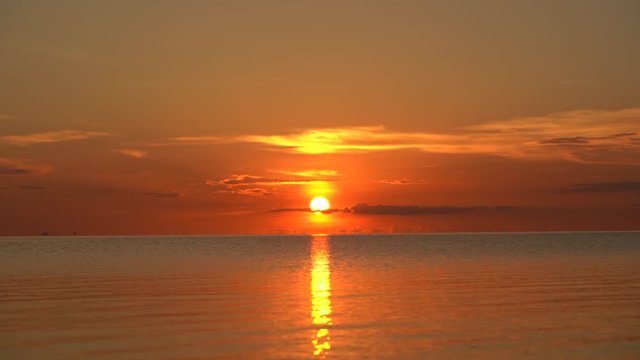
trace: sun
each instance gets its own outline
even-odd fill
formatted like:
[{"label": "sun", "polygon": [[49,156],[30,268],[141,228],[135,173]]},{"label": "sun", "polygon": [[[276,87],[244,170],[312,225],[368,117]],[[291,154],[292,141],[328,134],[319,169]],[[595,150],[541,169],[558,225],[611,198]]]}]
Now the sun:
[{"label": "sun", "polygon": [[322,212],[330,209],[330,203],[328,199],[326,197],[322,196],[317,196],[312,199],[310,203],[310,207],[311,211],[318,212]]}]

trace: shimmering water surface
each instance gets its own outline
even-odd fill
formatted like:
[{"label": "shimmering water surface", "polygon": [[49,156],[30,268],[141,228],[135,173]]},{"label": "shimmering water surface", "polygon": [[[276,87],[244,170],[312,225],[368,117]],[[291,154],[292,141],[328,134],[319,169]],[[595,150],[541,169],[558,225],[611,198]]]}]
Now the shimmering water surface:
[{"label": "shimmering water surface", "polygon": [[640,233],[543,233],[539,234],[479,234],[350,236],[128,237],[0,238],[0,359],[104,359],[310,358],[317,357],[354,358],[535,359],[627,359],[640,358]]}]

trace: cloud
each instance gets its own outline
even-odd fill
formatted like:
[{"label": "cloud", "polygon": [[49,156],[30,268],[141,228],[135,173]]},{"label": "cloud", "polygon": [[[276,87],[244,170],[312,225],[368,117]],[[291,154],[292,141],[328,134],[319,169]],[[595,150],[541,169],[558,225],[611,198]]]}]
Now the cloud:
[{"label": "cloud", "polygon": [[274,191],[263,188],[257,187],[249,187],[247,188],[231,188],[221,189],[217,192],[239,195],[252,196],[260,196],[273,195]]},{"label": "cloud", "polygon": [[306,130],[298,133],[265,136],[259,135],[250,135],[236,138],[240,141],[264,144],[274,148],[278,148],[287,151],[308,154],[341,153],[348,153],[406,149],[419,149],[443,152],[454,152],[455,143],[458,139],[458,136],[422,133],[404,133],[387,131],[383,126],[364,127],[326,128]]},{"label": "cloud", "polygon": [[388,179],[376,180],[376,182],[384,184],[393,185],[409,185],[420,184],[424,184],[428,183],[424,180],[414,179],[401,178],[399,179]]},{"label": "cloud", "polygon": [[[390,215],[401,216],[424,215],[436,215],[459,214],[470,213],[499,212],[512,211],[518,209],[518,207],[510,206],[469,206],[465,207],[447,206],[430,206],[408,205],[369,205],[365,203],[360,203],[353,206],[340,209],[329,209],[323,213],[334,213],[338,212],[345,213],[376,215]],[[311,212],[310,208],[283,208],[271,210],[270,212]]]},{"label": "cloud", "polygon": [[279,209],[274,209],[268,211],[270,212],[311,212],[310,208],[277,208]]},{"label": "cloud", "polygon": [[310,177],[314,178],[319,177],[334,177],[339,175],[337,170],[313,170],[295,171],[291,171],[281,170],[279,171],[275,171],[282,174],[303,177]]},{"label": "cloud", "polygon": [[21,160],[16,159],[4,158],[0,158],[0,175],[16,175],[39,174],[44,173],[48,171],[50,167],[43,165],[37,165],[28,163]]},{"label": "cloud", "polygon": [[334,179],[318,178],[316,179],[312,178],[298,179],[265,177],[245,174],[233,175],[231,177],[218,180],[206,180],[204,184],[217,188],[217,192],[222,193],[227,193],[241,195],[259,196],[266,195],[270,195],[274,193],[273,189],[268,189],[263,186],[268,186],[272,187],[284,185],[295,185],[320,183],[338,180]]},{"label": "cloud", "polygon": [[244,174],[240,175],[232,175],[231,177],[219,180],[206,180],[206,184],[211,186],[220,185],[228,185],[228,186],[252,184],[259,185],[282,185],[305,184],[322,182],[337,181],[334,179],[327,179],[323,178],[313,179],[285,179],[264,177]]},{"label": "cloud", "polygon": [[470,206],[466,207],[446,206],[428,206],[406,205],[369,205],[365,203],[360,203],[350,208],[351,212],[355,214],[386,215],[430,215],[471,213],[484,212],[507,211],[516,209],[516,207],[504,206]]},{"label": "cloud", "polygon": [[147,152],[140,150],[123,148],[121,149],[116,149],[112,150],[113,152],[127,156],[133,157],[136,158],[143,158],[147,156]]},{"label": "cloud", "polygon": [[[441,142],[444,137],[454,142],[458,136],[418,133],[394,133],[386,131],[383,126],[372,126],[370,127],[359,127],[327,128],[304,130],[300,132],[281,135],[245,135],[225,138],[206,136],[182,137],[168,139],[173,143],[200,144],[239,142],[244,142],[264,144],[272,148],[287,151],[306,154],[341,153],[359,152],[415,148],[425,147],[425,140],[433,140],[433,143]],[[444,148],[449,145],[439,144],[435,148]]]},{"label": "cloud", "polygon": [[15,175],[28,174],[32,173],[32,171],[28,169],[13,166],[9,165],[0,165],[0,175]]},{"label": "cloud", "polygon": [[614,111],[582,110],[556,113],[537,117],[524,117],[490,122],[458,129],[449,133],[409,132],[392,131],[381,126],[306,129],[282,134],[264,135],[245,135],[222,138],[206,136],[184,137],[170,139],[174,143],[202,144],[228,142],[241,142],[261,144],[269,149],[304,154],[350,153],[412,149],[433,153],[454,154],[482,154],[529,160],[565,160],[583,163],[630,164],[640,166],[640,107]]},{"label": "cloud", "polygon": [[[314,211],[313,211],[309,208],[278,208],[280,209],[275,209],[268,211],[271,212],[316,212]],[[344,212],[348,213],[352,211],[348,208],[343,208],[345,209],[330,209],[322,211],[322,213],[329,214],[329,213]]]},{"label": "cloud", "polygon": [[593,193],[614,192],[618,192],[635,191],[640,192],[640,181],[633,181],[629,182],[611,182],[589,183],[584,183],[572,184],[565,188],[559,191],[565,193]]},{"label": "cloud", "polygon": [[598,141],[607,140],[618,140],[627,137],[634,141],[634,137],[638,134],[636,133],[621,133],[607,136],[593,137],[576,136],[574,137],[565,137],[546,139],[541,140],[539,144],[565,145],[573,145],[578,144],[578,145],[594,143]]},{"label": "cloud", "polygon": [[578,144],[588,144],[589,142],[589,138],[583,137],[572,137],[570,138],[561,138],[545,139],[540,141],[539,143],[542,144],[547,144],[562,145],[569,144],[567,145]]},{"label": "cloud", "polygon": [[0,142],[12,145],[25,146],[44,143],[53,143],[77,140],[80,140],[110,135],[110,134],[103,132],[71,130],[64,130],[60,131],[49,132],[21,135],[14,135],[0,136]]},{"label": "cloud", "polygon": [[[181,137],[175,137],[169,139],[169,144],[205,144],[214,143],[235,142],[227,138],[216,136],[183,136]],[[163,143],[160,143],[156,145],[167,145]]]},{"label": "cloud", "polygon": [[465,128],[469,131],[474,131],[486,135],[488,140],[494,140],[500,137],[513,140],[511,146],[504,148],[506,156],[536,159],[560,159],[586,163],[599,163],[640,165],[640,108],[631,108],[615,111],[591,110],[581,110],[551,114],[546,116],[521,118],[504,121],[499,121]]},{"label": "cloud", "polygon": [[148,192],[142,193],[142,195],[157,198],[177,198],[182,196],[183,195],[179,192],[169,191],[151,191],[153,192]]}]

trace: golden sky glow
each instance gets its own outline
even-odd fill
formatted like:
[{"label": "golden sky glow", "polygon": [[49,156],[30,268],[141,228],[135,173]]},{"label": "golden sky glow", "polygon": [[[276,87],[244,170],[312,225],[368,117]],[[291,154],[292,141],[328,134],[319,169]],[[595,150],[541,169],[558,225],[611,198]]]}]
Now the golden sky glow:
[{"label": "golden sky glow", "polygon": [[[67,234],[151,234],[387,232],[436,231],[605,230],[638,229],[637,214],[640,207],[640,79],[636,74],[640,56],[639,6],[631,1],[540,1],[523,3],[501,0],[460,4],[438,1],[212,1],[191,3],[143,0],[133,2],[24,0],[0,2],[0,235]],[[330,198],[332,208],[317,217],[308,207],[314,195]]]}]

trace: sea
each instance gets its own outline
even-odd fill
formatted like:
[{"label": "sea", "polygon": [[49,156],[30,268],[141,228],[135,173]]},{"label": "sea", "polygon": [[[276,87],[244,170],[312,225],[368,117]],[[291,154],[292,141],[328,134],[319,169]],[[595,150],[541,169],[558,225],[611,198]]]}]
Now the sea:
[{"label": "sea", "polygon": [[582,232],[578,233],[524,233],[258,236],[157,237],[0,237],[0,359],[304,359],[323,358],[352,359],[640,359],[640,232]]}]

